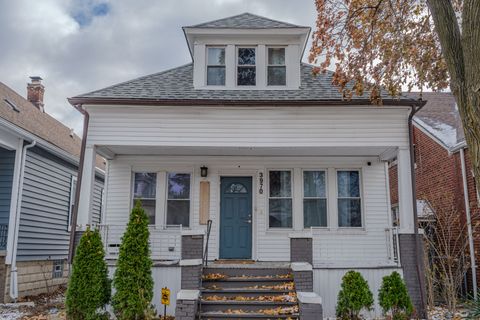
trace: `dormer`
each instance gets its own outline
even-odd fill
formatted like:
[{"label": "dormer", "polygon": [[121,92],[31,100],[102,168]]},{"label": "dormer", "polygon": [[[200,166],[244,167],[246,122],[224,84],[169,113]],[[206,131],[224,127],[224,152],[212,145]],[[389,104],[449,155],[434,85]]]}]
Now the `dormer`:
[{"label": "dormer", "polygon": [[248,13],[239,15],[183,28],[194,66],[193,83],[195,89],[242,90],[292,90],[300,88],[300,64],[310,31],[309,27],[300,26],[274,20]]}]

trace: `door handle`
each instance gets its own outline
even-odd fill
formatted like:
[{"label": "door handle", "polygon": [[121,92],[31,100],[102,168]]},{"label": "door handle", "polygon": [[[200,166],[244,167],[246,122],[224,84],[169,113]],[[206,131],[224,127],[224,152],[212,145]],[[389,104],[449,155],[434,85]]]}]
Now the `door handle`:
[{"label": "door handle", "polygon": [[250,219],[246,220],[243,221],[250,224],[252,223],[252,220]]}]

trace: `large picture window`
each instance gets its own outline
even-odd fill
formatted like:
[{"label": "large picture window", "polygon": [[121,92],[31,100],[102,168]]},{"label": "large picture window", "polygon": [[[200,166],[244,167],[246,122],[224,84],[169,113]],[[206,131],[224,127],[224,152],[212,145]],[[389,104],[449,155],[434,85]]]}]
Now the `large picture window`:
[{"label": "large picture window", "polygon": [[315,227],[327,227],[327,209],[326,186],[326,176],[325,171],[303,171],[303,204],[304,224],[304,228]]},{"label": "large picture window", "polygon": [[360,184],[360,172],[357,170],[342,170],[337,172],[337,185],[338,191],[337,195],[338,205],[338,219],[339,227],[362,227],[361,201]]},{"label": "large picture window", "polygon": [[267,84],[270,86],[286,86],[286,77],[285,54],[285,48],[268,48],[268,55],[267,78]]},{"label": "large picture window", "polygon": [[221,47],[207,47],[207,85],[216,85],[225,86],[225,48]]},{"label": "large picture window", "polygon": [[292,172],[284,170],[276,170],[274,171],[269,171],[269,228],[292,228]]},{"label": "large picture window", "polygon": [[155,224],[156,198],[156,193],[157,177],[156,173],[138,172],[134,174],[134,196],[133,194],[134,205],[138,199],[141,203],[143,208],[146,212],[148,216],[149,220],[149,224]]},{"label": "large picture window", "polygon": [[238,48],[237,63],[237,86],[256,86],[256,48],[250,48],[242,47]]},{"label": "large picture window", "polygon": [[167,225],[181,225],[184,227],[189,227],[190,213],[190,195],[191,175],[188,173],[168,173],[167,176]]}]

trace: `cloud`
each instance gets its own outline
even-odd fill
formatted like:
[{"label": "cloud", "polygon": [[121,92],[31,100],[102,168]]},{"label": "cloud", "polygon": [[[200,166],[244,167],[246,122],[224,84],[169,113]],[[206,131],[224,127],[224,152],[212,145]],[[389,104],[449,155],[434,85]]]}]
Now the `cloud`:
[{"label": "cloud", "polygon": [[313,27],[315,22],[315,8],[313,0],[135,0],[41,0],[2,1],[0,13],[0,80],[24,96],[29,76],[36,75],[43,77],[46,89],[45,98],[46,111],[80,134],[83,117],[67,103],[66,98],[144,75],[154,73],[190,62],[190,58],[181,27],[246,12],[262,15],[270,18]]}]

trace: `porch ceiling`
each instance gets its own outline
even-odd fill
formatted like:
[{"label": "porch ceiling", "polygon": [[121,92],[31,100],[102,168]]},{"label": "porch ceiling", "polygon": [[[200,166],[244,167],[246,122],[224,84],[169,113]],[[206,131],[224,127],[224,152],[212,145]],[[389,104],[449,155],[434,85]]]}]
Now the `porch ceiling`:
[{"label": "porch ceiling", "polygon": [[97,146],[97,152],[108,159],[111,159],[117,155],[151,155],[186,156],[325,156],[332,157],[336,156],[369,157],[380,157],[381,160],[389,160],[396,155],[397,147],[387,146],[353,147],[202,147],[172,146],[130,146]]}]

